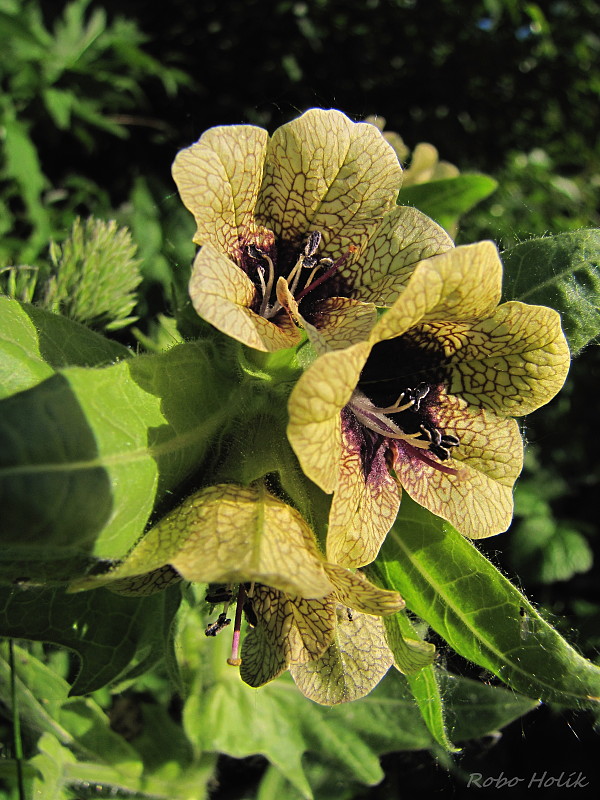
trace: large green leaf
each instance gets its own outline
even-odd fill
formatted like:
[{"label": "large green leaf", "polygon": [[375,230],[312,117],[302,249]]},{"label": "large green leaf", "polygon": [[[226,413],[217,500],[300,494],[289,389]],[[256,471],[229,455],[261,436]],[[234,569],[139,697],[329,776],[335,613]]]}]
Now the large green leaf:
[{"label": "large green leaf", "polygon": [[491,177],[481,174],[462,174],[456,177],[403,187],[400,191],[398,200],[399,204],[414,206],[434,220],[448,231],[452,232],[460,217],[482,200],[491,194],[497,187],[497,182]]},{"label": "large green leaf", "polygon": [[561,312],[563,327],[572,351],[576,353],[600,333],[600,229],[587,229],[526,241],[503,253],[504,271],[503,295],[505,300],[519,300],[532,304],[547,305]]},{"label": "large green leaf", "polygon": [[127,348],[96,333],[84,326],[65,317],[7,297],[0,297],[0,397],[5,397],[33,386],[53,374],[56,369],[67,366],[99,366],[107,364],[132,355]]},{"label": "large green leaf", "polygon": [[122,597],[103,589],[78,594],[67,594],[61,589],[38,588],[20,589],[0,588],[0,636],[49,642],[69,648],[77,653],[82,663],[72,690],[73,694],[84,694],[148,669],[158,662],[171,659],[172,637],[171,628],[180,600],[179,585],[149,597]]},{"label": "large green leaf", "polygon": [[424,619],[461,655],[489,670],[513,688],[531,697],[575,707],[597,704],[600,698],[600,669],[577,653],[536,611],[529,602],[474,546],[447,523],[416,504],[404,495],[400,514],[382,549],[379,567],[388,587],[400,591],[410,609]]},{"label": "large green leaf", "polygon": [[163,354],[130,358],[100,369],[68,367],[30,389],[0,401],[0,495],[3,511],[0,526],[4,575],[13,579],[61,580],[75,577],[87,560],[123,557],[141,534],[155,502],[199,468],[214,438],[237,407],[235,391],[218,372],[219,357],[207,343],[183,344]]}]

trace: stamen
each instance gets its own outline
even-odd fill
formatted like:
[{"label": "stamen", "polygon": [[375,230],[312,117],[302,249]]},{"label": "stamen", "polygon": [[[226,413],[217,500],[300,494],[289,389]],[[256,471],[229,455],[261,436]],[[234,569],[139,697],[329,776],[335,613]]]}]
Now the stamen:
[{"label": "stamen", "polygon": [[430,429],[426,426],[424,425],[419,425],[420,429],[422,432],[429,440],[431,443],[433,440],[432,433]]},{"label": "stamen", "polygon": [[212,606],[222,603],[227,603],[227,608],[232,599],[232,590],[230,585],[226,586],[214,586],[216,587],[209,586],[205,596],[205,601]]},{"label": "stamen", "polygon": [[[355,416],[364,426],[385,437],[406,442],[410,441],[414,447],[425,449],[430,448],[430,442],[420,441],[421,432],[409,434],[405,432],[384,414],[387,409],[381,409],[374,404],[358,388],[353,394],[348,404]],[[402,399],[401,395],[398,402]]]},{"label": "stamen", "polygon": [[420,410],[420,404],[423,399],[429,394],[430,388],[427,384],[421,382],[412,392],[413,397],[415,402],[413,410],[418,411]]},{"label": "stamen", "polygon": [[454,435],[448,434],[444,434],[442,437],[442,443],[446,445],[454,446],[458,446],[460,443],[460,439]]},{"label": "stamen", "polygon": [[404,398],[406,393],[403,391],[397,399],[394,404],[388,407],[378,409],[383,413],[399,413],[409,408],[415,404],[415,399],[411,398],[408,402],[403,405],[400,404]]},{"label": "stamen", "polygon": [[275,277],[275,271],[273,262],[271,258],[254,244],[252,243],[247,246],[247,251],[252,258],[259,261],[266,260],[268,267],[268,277],[266,283],[264,278],[265,272],[265,268],[260,265],[256,267],[259,279],[262,295],[262,299],[259,311],[260,316],[269,317],[269,301]]},{"label": "stamen", "polygon": [[269,271],[266,287],[264,290],[263,299],[259,312],[260,316],[265,316],[269,308],[269,300],[273,286],[275,273],[273,261],[267,254],[263,254],[263,256],[267,262]]},{"label": "stamen", "polygon": [[258,266],[257,271],[259,278],[263,299],[263,303],[266,296],[266,284],[264,278],[265,270],[263,266]]},{"label": "stamen", "polygon": [[312,231],[309,235],[306,243],[304,249],[304,256],[308,258],[314,256],[317,251],[322,239],[322,234],[318,231]]},{"label": "stamen", "polygon": [[341,256],[337,261],[333,262],[331,266],[316,280],[312,284],[305,286],[303,290],[295,297],[298,302],[309,292],[312,291],[325,281],[339,269],[352,253],[356,252],[358,248],[352,244],[346,253]]},{"label": "stamen", "polygon": [[431,430],[432,436],[432,442],[434,446],[440,446],[442,443],[442,436],[439,430],[436,428],[432,426]]}]

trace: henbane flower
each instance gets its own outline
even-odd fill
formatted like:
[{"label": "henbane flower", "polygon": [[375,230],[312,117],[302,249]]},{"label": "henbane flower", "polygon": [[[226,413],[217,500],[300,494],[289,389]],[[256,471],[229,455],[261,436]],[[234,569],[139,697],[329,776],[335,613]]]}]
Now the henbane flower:
[{"label": "henbane flower", "polygon": [[568,370],[569,354],[557,311],[518,302],[500,303],[502,264],[491,241],[456,248],[417,265],[403,292],[372,329],[369,340],[319,356],[301,377],[290,395],[288,436],[307,476],[333,496],[327,540],[327,558],[353,568],[372,561],[397,514],[402,486],[412,498],[471,538],[487,537],[507,529],[513,509],[512,486],[522,467],[522,443],[515,416],[527,414],[550,400],[562,386]]},{"label": "henbane flower", "polygon": [[[355,640],[368,641],[372,651],[368,661],[357,652],[352,663],[341,670],[352,684],[335,692],[326,679],[316,686],[314,674],[304,690],[320,702],[341,702],[366,694],[384,675],[393,660],[380,618],[398,611],[405,605],[399,593],[378,588],[361,576],[322,558],[309,525],[297,511],[259,485],[249,487],[221,484],[200,490],[160,521],[116,568],[102,575],[85,578],[72,585],[72,591],[105,586],[126,594],[147,594],[180,578],[224,587],[206,598],[212,604],[225,603],[225,608],[205,632],[210,637],[231,625],[227,613],[230,601],[237,595],[231,664],[241,667],[241,676],[251,686],[260,686],[290,668],[318,660],[326,654],[327,674],[335,667],[340,627],[338,620],[339,608],[347,618],[356,618]],[[250,626],[239,655],[242,615],[246,615]]]},{"label": "henbane flower", "polygon": [[198,227],[193,240],[201,247],[195,259],[190,284],[190,297],[197,313],[220,330],[255,349],[269,351],[295,346],[302,337],[288,310],[291,300],[300,305],[301,317],[323,332],[332,347],[340,334],[346,345],[350,329],[343,322],[350,317],[355,340],[364,339],[377,318],[374,305],[392,304],[418,261],[445,251],[454,246],[445,231],[414,208],[395,206],[403,172],[392,148],[374,125],[353,122],[339,111],[314,109],[278,129],[270,139],[262,128],[246,125],[215,127],[205,132],[198,142],[177,154],[172,173],[185,206],[193,213]]}]

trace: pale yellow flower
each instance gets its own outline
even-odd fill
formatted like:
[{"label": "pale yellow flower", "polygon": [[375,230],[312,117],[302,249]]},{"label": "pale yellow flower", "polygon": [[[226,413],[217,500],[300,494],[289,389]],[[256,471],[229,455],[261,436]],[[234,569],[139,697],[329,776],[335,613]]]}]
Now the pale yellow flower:
[{"label": "pale yellow flower", "polygon": [[403,172],[392,148],[373,125],[353,122],[339,111],[314,109],[278,129],[271,138],[262,128],[246,125],[215,127],[205,132],[198,142],[177,154],[172,171],[183,202],[194,215],[198,227],[193,240],[201,247],[195,259],[189,289],[193,305],[198,314],[221,331],[257,350],[270,351],[293,346],[301,341],[301,332],[293,321],[314,326],[325,337],[328,346],[366,338],[376,319],[375,305],[386,306],[394,301],[418,260],[449,250],[453,243],[444,230],[415,209],[395,206]]},{"label": "pale yellow flower", "polygon": [[320,355],[300,378],[290,397],[288,436],[306,475],[333,497],[327,540],[327,558],[353,568],[372,562],[396,516],[402,486],[412,498],[471,538],[487,537],[507,529],[513,513],[512,486],[522,467],[523,446],[517,424],[512,417],[527,414],[550,400],[563,385],[569,365],[569,353],[557,311],[513,301],[499,305],[503,265],[491,241],[457,248],[417,265],[403,292],[372,329],[369,340]]}]

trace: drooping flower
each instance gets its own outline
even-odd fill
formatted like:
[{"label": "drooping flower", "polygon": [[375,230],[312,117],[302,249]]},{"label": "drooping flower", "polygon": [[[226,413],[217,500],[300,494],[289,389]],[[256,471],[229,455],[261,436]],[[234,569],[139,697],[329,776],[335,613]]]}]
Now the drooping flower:
[{"label": "drooping flower", "polygon": [[418,261],[452,248],[452,241],[441,228],[414,208],[395,206],[403,172],[394,151],[374,125],[353,122],[339,111],[314,109],[278,129],[269,140],[266,130],[248,125],[212,127],[195,144],[179,152],[173,165],[173,176],[185,205],[194,215],[197,226],[194,242],[201,246],[194,262],[189,291],[196,313],[223,332],[258,350],[271,351],[296,345],[302,339],[289,310],[290,300],[301,307],[297,322],[307,321],[323,333],[331,347],[340,336],[345,345],[352,330],[357,341],[365,338],[376,319],[375,306],[392,304]]},{"label": "drooping flower", "polygon": [[550,400],[562,386],[568,370],[569,354],[557,311],[518,302],[500,303],[502,265],[495,247],[490,241],[460,247],[418,264],[402,293],[375,325],[368,340],[319,356],[300,378],[290,397],[288,436],[307,476],[333,497],[327,539],[327,558],[353,568],[373,561],[398,511],[402,486],[412,498],[471,538],[487,537],[507,529],[513,512],[512,486],[522,467],[522,441],[514,416],[527,414]]},{"label": "drooping flower", "polygon": [[[355,679],[366,694],[379,680],[393,661],[378,617],[398,611],[405,604],[399,594],[376,587],[360,575],[325,560],[318,549],[312,531],[299,513],[260,485],[248,487],[222,484],[200,490],[161,520],[117,567],[105,574],[82,579],[72,586],[72,591],[103,586],[125,594],[147,594],[161,589],[177,578],[225,587],[206,596],[211,604],[225,603],[225,609],[205,631],[211,637],[231,624],[226,612],[232,599],[237,595],[231,664],[241,666],[241,677],[252,686],[260,686],[293,666],[303,665],[324,655],[334,643],[338,628],[337,607],[341,605],[349,618],[353,608],[368,620],[361,622],[360,630],[371,631],[372,638],[381,632],[380,650],[384,654],[370,674]],[[251,623],[242,645],[242,659],[238,656],[243,613]],[[365,670],[359,659],[350,672]],[[338,702],[359,695],[347,691]]]}]

